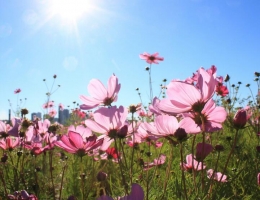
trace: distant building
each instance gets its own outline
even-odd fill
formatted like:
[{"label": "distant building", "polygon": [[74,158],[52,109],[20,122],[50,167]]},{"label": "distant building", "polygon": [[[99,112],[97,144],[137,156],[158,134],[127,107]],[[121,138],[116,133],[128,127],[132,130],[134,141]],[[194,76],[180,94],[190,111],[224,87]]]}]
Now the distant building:
[{"label": "distant building", "polygon": [[36,119],[34,118],[39,118],[41,121],[42,117],[42,114],[39,112],[35,113],[37,112],[35,112],[31,114],[31,119],[32,121]]},{"label": "distant building", "polygon": [[64,110],[59,109],[58,118],[58,122],[61,124],[63,124],[69,119],[70,115],[69,110],[67,109],[62,109]]}]

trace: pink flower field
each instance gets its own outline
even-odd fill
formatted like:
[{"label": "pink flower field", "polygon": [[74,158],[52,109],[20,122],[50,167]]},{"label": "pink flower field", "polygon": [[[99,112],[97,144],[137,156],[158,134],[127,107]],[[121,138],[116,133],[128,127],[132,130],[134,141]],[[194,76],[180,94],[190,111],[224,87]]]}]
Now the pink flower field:
[{"label": "pink flower field", "polygon": [[[140,102],[135,102],[131,105],[117,105],[117,101],[120,97],[121,86],[120,78],[113,74],[109,77],[106,84],[97,79],[91,79],[87,87],[89,94],[80,94],[81,105],[75,105],[65,122],[55,122],[55,116],[66,109],[63,103],[57,104],[52,97],[53,91],[47,92],[47,100],[41,105],[45,113],[42,119],[36,116],[31,121],[28,116],[29,112],[26,107],[19,106],[14,110],[15,116],[9,121],[0,121],[0,199],[33,200],[61,199],[73,200],[77,199],[84,200],[90,199],[103,200],[119,200],[200,199],[260,199],[260,96],[252,96],[241,104],[239,92],[240,83],[231,85],[232,80],[228,74],[225,78],[219,74],[217,66],[206,68],[201,67],[195,72],[190,72],[185,80],[180,80],[174,77],[167,84],[165,79],[161,87],[162,97],[154,95],[152,69],[158,63],[162,68],[164,59],[157,53],[151,54],[144,52],[139,57],[150,65],[146,69],[149,80],[149,101],[148,105],[143,104],[140,92]],[[255,71],[255,81],[260,92],[260,73]],[[22,95],[23,89],[14,89],[14,95]],[[54,81],[59,75],[53,75]]]}]

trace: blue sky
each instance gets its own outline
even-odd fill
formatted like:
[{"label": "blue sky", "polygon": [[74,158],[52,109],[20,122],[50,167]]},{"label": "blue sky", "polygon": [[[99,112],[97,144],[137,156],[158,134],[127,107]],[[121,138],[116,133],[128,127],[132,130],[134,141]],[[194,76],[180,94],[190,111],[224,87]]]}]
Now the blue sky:
[{"label": "blue sky", "polygon": [[47,89],[43,81],[45,78],[49,89],[53,81],[53,74],[58,75],[53,89],[62,86],[50,97],[56,104],[61,103],[72,106],[73,101],[80,103],[79,94],[88,95],[87,86],[91,78],[99,78],[105,85],[110,76],[114,73],[118,78],[122,86],[119,95],[117,105],[126,105],[135,104],[140,102],[139,98],[135,89],[139,87],[144,102],[148,103],[149,93],[148,73],[144,70],[147,65],[144,61],[139,59],[139,54],[145,52],[152,53],[157,52],[166,59],[158,65],[153,65],[152,71],[154,94],[158,94],[159,89],[162,79],[166,78],[168,82],[173,79],[184,79],[190,76],[200,67],[208,68],[214,64],[218,69],[218,75],[230,74],[232,83],[242,82],[240,97],[246,97],[250,95],[250,91],[245,87],[245,83],[250,83],[255,96],[257,86],[253,80],[255,71],[260,71],[260,59],[259,55],[260,39],[259,33],[260,27],[260,2],[256,0],[168,0],[161,1],[149,0],[73,0],[79,4],[79,12],[73,13],[72,5],[64,11],[60,10],[61,4],[54,4],[55,0],[0,0],[0,94],[0,119],[6,119],[9,107],[8,98],[16,106],[17,95],[14,95],[14,90],[20,87],[22,91],[18,97],[22,99],[27,98],[26,106],[30,112],[43,111],[41,107],[46,100]]}]

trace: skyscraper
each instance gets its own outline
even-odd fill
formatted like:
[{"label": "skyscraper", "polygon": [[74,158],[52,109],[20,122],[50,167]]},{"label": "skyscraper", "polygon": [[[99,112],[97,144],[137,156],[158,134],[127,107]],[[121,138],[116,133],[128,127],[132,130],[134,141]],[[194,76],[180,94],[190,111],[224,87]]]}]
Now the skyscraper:
[{"label": "skyscraper", "polygon": [[63,109],[62,111],[59,107],[59,114],[58,112],[59,117],[58,115],[58,121],[60,124],[64,124],[68,119],[70,116],[69,110],[67,109]]},{"label": "skyscraper", "polygon": [[39,118],[41,121],[42,117],[42,114],[39,112],[35,113],[37,112],[35,112],[31,114],[31,119],[32,121],[36,119],[34,118]]}]

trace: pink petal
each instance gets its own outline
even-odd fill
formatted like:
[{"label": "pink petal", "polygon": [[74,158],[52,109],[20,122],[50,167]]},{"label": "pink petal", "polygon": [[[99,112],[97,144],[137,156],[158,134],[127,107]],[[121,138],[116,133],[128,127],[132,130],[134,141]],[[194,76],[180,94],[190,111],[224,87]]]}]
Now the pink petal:
[{"label": "pink petal", "polygon": [[157,116],[155,120],[155,125],[159,132],[165,135],[173,135],[176,131],[178,127],[178,123],[177,119],[173,116],[163,115],[159,115],[161,116]]},{"label": "pink petal", "polygon": [[91,109],[96,107],[101,103],[103,102],[103,98],[102,100],[98,100],[91,97],[83,96],[85,95],[80,95],[80,98],[83,103],[84,104],[80,106],[81,109],[86,110]]},{"label": "pink petal", "polygon": [[97,79],[92,79],[89,84],[88,87],[89,94],[95,99],[102,101],[107,97],[107,91],[105,87],[102,82]]},{"label": "pink petal", "polygon": [[61,148],[70,153],[76,153],[77,149],[71,148],[64,143],[60,140],[56,142],[55,141],[55,145]]},{"label": "pink petal", "polygon": [[108,85],[108,97],[110,98],[112,97],[119,92],[120,88],[120,84],[118,84],[118,80],[116,76],[114,75],[113,75],[109,78]]},{"label": "pink petal", "polygon": [[99,133],[104,134],[108,132],[108,129],[105,127],[99,124],[92,120],[88,119],[86,120],[85,121],[85,125],[90,129],[95,132]]},{"label": "pink petal", "polygon": [[83,148],[84,145],[82,136],[78,133],[72,131],[71,130],[68,134],[69,139],[71,143],[75,148],[79,149]]},{"label": "pink petal", "polygon": [[179,127],[185,129],[186,133],[190,134],[195,133],[200,133],[201,131],[200,127],[197,125],[193,119],[189,117],[186,117],[179,122]]},{"label": "pink petal", "polygon": [[166,98],[167,99],[162,99],[158,105],[158,108],[161,110],[166,113],[178,114],[179,113],[184,112],[191,109],[191,106],[189,105],[185,105],[181,103],[178,102],[174,104],[172,102],[170,99]]},{"label": "pink petal", "polygon": [[197,88],[196,88],[192,85],[184,82],[178,81],[172,81],[167,87],[167,94],[170,99],[175,101],[183,103],[185,105],[192,105],[201,99],[201,95]]}]

